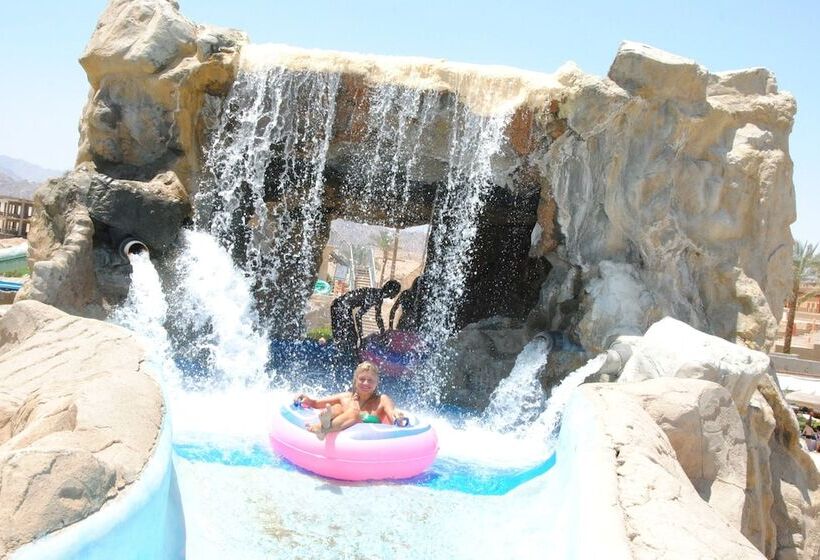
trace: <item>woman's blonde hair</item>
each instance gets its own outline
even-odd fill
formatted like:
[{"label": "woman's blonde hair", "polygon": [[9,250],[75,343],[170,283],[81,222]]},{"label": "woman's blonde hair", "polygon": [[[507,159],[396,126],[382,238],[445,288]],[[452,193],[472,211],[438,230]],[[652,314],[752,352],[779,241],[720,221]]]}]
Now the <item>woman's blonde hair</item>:
[{"label": "woman's blonde hair", "polygon": [[363,361],[354,369],[351,388],[351,392],[356,392],[357,387],[356,380],[358,373],[365,371],[370,371],[376,378],[378,382],[379,378],[379,371],[377,366],[373,363],[369,361]]}]

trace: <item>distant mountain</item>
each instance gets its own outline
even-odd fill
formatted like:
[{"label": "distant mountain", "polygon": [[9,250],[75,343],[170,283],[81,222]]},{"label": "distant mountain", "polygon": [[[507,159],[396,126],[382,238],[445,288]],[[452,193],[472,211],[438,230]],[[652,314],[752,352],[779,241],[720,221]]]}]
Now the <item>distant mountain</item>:
[{"label": "distant mountain", "polygon": [[[329,244],[336,246],[349,244],[356,245],[367,245],[378,248],[378,237],[380,232],[387,232],[392,233],[394,229],[337,219],[332,221]],[[405,251],[423,253],[426,245],[428,225],[408,228],[400,230],[399,247],[401,251]]]},{"label": "distant mountain", "polygon": [[31,199],[36,188],[47,179],[61,175],[62,171],[43,168],[26,161],[6,156],[0,154],[0,196],[6,196],[27,199]]},{"label": "distant mountain", "polygon": [[64,171],[50,169],[44,168],[32,163],[22,160],[3,155],[0,155],[0,172],[10,176],[15,179],[40,183],[50,178],[62,175]]},{"label": "distant mountain", "polygon": [[0,197],[9,197],[25,199],[32,199],[34,191],[41,183],[22,180],[8,174],[4,170],[0,170]]}]

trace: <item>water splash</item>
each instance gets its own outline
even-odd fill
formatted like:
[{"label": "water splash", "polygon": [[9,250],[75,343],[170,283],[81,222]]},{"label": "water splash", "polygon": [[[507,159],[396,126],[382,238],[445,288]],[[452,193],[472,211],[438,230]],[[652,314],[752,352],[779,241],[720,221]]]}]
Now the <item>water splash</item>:
[{"label": "water splash", "polygon": [[183,249],[175,263],[175,276],[178,282],[172,293],[173,338],[177,355],[185,358],[190,363],[200,364],[218,382],[241,386],[267,382],[265,371],[268,357],[267,333],[259,327],[253,298],[246,275],[237,268],[224,248],[212,237],[206,233],[185,230],[183,234]]},{"label": "water splash", "polygon": [[607,353],[603,353],[591,359],[585,364],[568,375],[553,389],[547,403],[547,407],[527,429],[527,435],[541,439],[551,439],[559,425],[564,409],[574,390],[590,376],[598,372],[607,360]]},{"label": "water splash", "polygon": [[539,375],[543,370],[548,360],[550,344],[542,338],[536,338],[528,343],[519,354],[510,375],[501,381],[490,397],[490,402],[483,415],[483,421],[488,429],[500,432],[507,432],[532,422],[544,409],[546,402],[546,396],[539,380]]},{"label": "water splash", "polygon": [[126,301],[112,313],[111,321],[135,332],[143,341],[150,354],[157,362],[163,384],[170,388],[179,384],[180,375],[173,362],[171,346],[165,324],[168,308],[159,274],[151,261],[147,250],[129,257],[132,268],[131,283]]}]

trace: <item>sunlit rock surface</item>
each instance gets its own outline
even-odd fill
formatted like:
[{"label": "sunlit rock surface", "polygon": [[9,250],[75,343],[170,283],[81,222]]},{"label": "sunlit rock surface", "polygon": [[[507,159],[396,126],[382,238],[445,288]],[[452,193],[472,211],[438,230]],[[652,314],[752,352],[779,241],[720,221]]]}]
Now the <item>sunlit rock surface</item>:
[{"label": "sunlit rock surface", "polygon": [[604,450],[603,458],[599,463],[585,466],[587,478],[606,481],[606,491],[615,495],[615,502],[610,506],[621,513],[621,520],[632,558],[648,559],[665,558],[700,558],[755,559],[764,557],[736,527],[705,501],[692,484],[677,458],[676,452],[665,433],[642,407],[638,399],[612,384],[588,384],[581,387],[570,406],[570,415],[578,415],[582,409],[594,410],[587,418],[588,428],[584,447],[595,446]]},{"label": "sunlit rock surface", "polygon": [[128,331],[102,322],[71,316],[36,301],[25,301],[13,305],[0,320],[0,520],[0,558],[27,542],[81,520],[97,511],[130,485],[139,475],[154,449],[162,421],[164,411],[159,385],[145,372],[145,353]]},{"label": "sunlit rock surface", "polygon": [[809,456],[800,446],[796,418],[783,398],[766,355],[700,332],[681,322],[667,317],[650,327],[645,336],[631,342],[632,355],[625,365],[616,390],[624,392],[640,403],[666,434],[687,477],[697,491],[731,526],[740,531],[768,558],[816,558],[820,551],[820,474]]},{"label": "sunlit rock surface", "polygon": [[82,119],[78,162],[93,160],[100,170],[114,177],[146,180],[164,171],[173,171],[187,182],[192,170],[198,169],[203,125],[208,113],[203,110],[211,97],[224,95],[232,82],[239,47],[247,41],[246,36],[237,31],[193,24],[179,13],[177,2],[168,0],[111,0],[103,13],[80,61],[87,74],[92,90]]}]

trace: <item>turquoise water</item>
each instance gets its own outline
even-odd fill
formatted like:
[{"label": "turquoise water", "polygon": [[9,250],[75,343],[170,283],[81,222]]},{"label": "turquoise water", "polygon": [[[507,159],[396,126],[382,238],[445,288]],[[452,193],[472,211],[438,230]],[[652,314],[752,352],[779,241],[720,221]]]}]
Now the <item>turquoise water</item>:
[{"label": "turquoise water", "polygon": [[[556,458],[554,453],[546,460],[536,465],[517,468],[509,467],[497,467],[466,462],[450,458],[438,458],[429,470],[414,478],[402,481],[379,481],[368,484],[412,485],[438,490],[455,491],[473,495],[496,496],[504,495],[524,483],[547,472],[555,464]],[[301,472],[311,476],[316,476],[300,468],[277,456],[265,446],[258,444],[233,448],[212,443],[174,443],[174,450],[177,456],[192,462],[209,463],[235,467],[262,468],[271,468]],[[352,484],[347,482],[337,482],[341,484]]]}]

